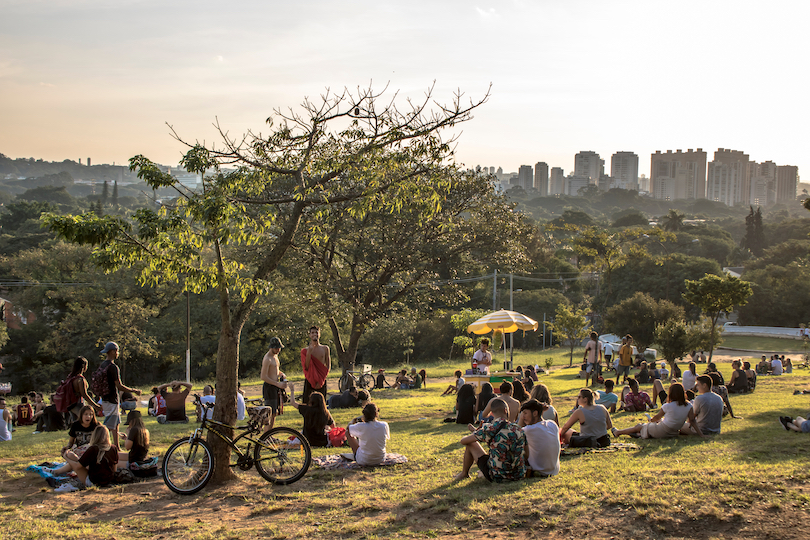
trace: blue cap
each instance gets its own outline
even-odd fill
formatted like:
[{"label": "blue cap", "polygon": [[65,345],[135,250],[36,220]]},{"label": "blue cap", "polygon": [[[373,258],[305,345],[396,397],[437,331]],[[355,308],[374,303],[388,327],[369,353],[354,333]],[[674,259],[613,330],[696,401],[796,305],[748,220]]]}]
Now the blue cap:
[{"label": "blue cap", "polygon": [[117,343],[111,341],[106,343],[105,347],[102,349],[101,354],[105,354],[113,350],[119,350],[119,347]]}]

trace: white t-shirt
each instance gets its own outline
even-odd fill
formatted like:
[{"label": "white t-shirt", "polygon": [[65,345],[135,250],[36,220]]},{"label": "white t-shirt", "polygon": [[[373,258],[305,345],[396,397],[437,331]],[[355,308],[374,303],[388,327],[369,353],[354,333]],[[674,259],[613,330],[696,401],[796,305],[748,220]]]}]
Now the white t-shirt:
[{"label": "white t-shirt", "polygon": [[549,406],[547,410],[545,410],[542,414],[542,419],[545,420],[549,420],[553,422],[554,422],[556,417],[557,417],[557,413],[556,409],[552,406]]},{"label": "white t-shirt", "polygon": [[772,375],[781,375],[783,371],[783,365],[781,361],[782,360],[776,359],[771,362]]},{"label": "white t-shirt", "polygon": [[690,410],[692,410],[692,404],[688,402],[686,406],[682,406],[674,402],[666,402],[660,409],[664,411],[665,415],[661,422],[671,428],[677,430],[681,428],[687,419]]},{"label": "white t-shirt", "polygon": [[[200,401],[202,405],[210,403],[215,403],[216,397],[215,395],[205,395],[200,397]],[[213,407],[207,411],[207,419],[212,419],[214,410]]]},{"label": "white t-shirt", "polygon": [[237,391],[237,420],[241,421],[245,419],[246,409],[244,396]]},{"label": "white t-shirt", "polygon": [[460,376],[456,384],[457,388],[457,391],[461,389],[461,388],[466,382],[464,378]]},{"label": "white t-shirt", "polygon": [[551,420],[541,420],[535,424],[525,426],[523,429],[529,448],[529,455],[528,459],[529,465],[533,470],[548,475],[554,475],[558,474],[560,469],[559,459],[561,444],[560,446],[559,428],[555,422]]},{"label": "white t-shirt", "polygon": [[390,433],[388,423],[376,420],[369,422],[362,422],[348,426],[348,433],[359,440],[360,444],[358,449],[355,454],[355,458],[358,464],[366,466],[377,465],[381,464],[385,458],[386,450],[386,440],[390,439]]},{"label": "white t-shirt", "polygon": [[479,349],[475,352],[473,357],[473,361],[477,363],[478,369],[483,373],[489,373],[489,368],[492,364],[492,354],[488,351],[484,352]]},{"label": "white t-shirt", "polygon": [[693,374],[689,369],[682,372],[682,384],[686,390],[694,390],[696,383],[696,379],[697,375]]},{"label": "white t-shirt", "polygon": [[603,352],[604,356],[612,356],[614,351],[613,352],[613,347],[611,343],[610,344],[609,342],[604,344],[604,348]]}]

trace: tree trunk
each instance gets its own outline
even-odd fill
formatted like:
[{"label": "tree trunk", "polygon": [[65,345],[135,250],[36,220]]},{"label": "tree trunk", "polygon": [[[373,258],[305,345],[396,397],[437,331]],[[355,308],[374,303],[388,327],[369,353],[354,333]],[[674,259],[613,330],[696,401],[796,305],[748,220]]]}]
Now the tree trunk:
[{"label": "tree trunk", "polygon": [[360,337],[362,336],[365,328],[363,323],[356,317],[353,317],[352,326],[348,346],[344,346],[343,342],[341,338],[339,329],[334,318],[330,318],[329,322],[332,332],[339,361],[343,371],[349,370],[351,364],[355,361]]}]

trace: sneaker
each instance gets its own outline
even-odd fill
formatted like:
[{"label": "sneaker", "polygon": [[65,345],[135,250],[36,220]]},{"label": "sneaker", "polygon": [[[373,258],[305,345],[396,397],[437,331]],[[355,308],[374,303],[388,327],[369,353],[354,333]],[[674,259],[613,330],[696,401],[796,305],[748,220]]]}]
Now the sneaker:
[{"label": "sneaker", "polygon": [[55,493],[68,493],[78,491],[78,488],[74,486],[70,483],[69,482],[61,485],[54,490]]},{"label": "sneaker", "polygon": [[33,434],[39,434],[43,432],[40,431],[34,431]]},{"label": "sneaker", "polygon": [[793,393],[793,395],[802,395],[802,390],[795,390]]},{"label": "sneaker", "polygon": [[617,428],[613,427],[611,428],[611,432],[613,436],[613,438],[617,438],[618,437],[617,432],[618,431]]},{"label": "sneaker", "polygon": [[779,420],[783,427],[786,431],[789,431],[790,429],[787,424],[793,420],[788,417],[780,417]]},{"label": "sneaker", "polygon": [[94,486],[94,485],[90,480],[88,476],[85,481],[85,487],[90,488]]}]

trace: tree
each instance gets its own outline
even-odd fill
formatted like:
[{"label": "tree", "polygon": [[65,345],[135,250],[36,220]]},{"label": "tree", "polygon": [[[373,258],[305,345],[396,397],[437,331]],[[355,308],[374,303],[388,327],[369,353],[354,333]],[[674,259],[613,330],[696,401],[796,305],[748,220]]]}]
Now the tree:
[{"label": "tree", "polygon": [[567,341],[570,348],[569,367],[573,366],[573,353],[574,349],[590,332],[590,322],[588,321],[586,309],[573,309],[566,304],[560,304],[557,308],[554,321],[551,323],[547,323],[551,328],[555,336],[563,343]]},{"label": "tree", "polygon": [[631,297],[609,308],[606,312],[604,321],[606,330],[620,336],[628,334],[632,335],[637,348],[642,351],[655,342],[655,331],[657,326],[664,324],[671,320],[684,320],[685,313],[682,307],[678,306],[667,300],[655,300],[649,294],[638,292]]},{"label": "tree", "polygon": [[662,356],[670,366],[670,378],[674,377],[676,361],[684,356],[687,351],[695,349],[705,350],[708,346],[704,344],[714,342],[709,329],[710,325],[706,319],[697,323],[688,324],[681,319],[672,319],[656,325],[654,333],[654,340]]},{"label": "tree", "polygon": [[451,316],[451,324],[455,330],[459,334],[454,338],[449,357],[449,359],[452,359],[453,348],[458,347],[464,352],[466,348],[474,345],[473,340],[466,335],[468,326],[488,313],[488,311],[481,309],[476,310],[465,308],[459,312]]},{"label": "tree", "polygon": [[716,275],[709,274],[698,280],[686,280],[686,286],[685,299],[699,308],[711,319],[711,332],[712,338],[709,349],[709,360],[711,360],[715,344],[714,337],[718,319],[722,315],[732,312],[734,307],[745,305],[752,293],[751,284],[736,277],[726,274],[722,277]]},{"label": "tree", "polygon": [[746,231],[741,243],[741,247],[746,248],[757,257],[762,256],[765,246],[764,229],[762,219],[761,206],[755,212],[752,205],[750,211],[745,220],[746,227]]},{"label": "tree", "polygon": [[[220,128],[222,147],[210,148],[192,143],[180,163],[188,171],[203,176],[202,191],[191,191],[142,155],[131,158],[130,168],[153,189],[172,188],[178,196],[174,203],[161,206],[159,210],[139,209],[129,221],[119,217],[84,214],[80,216],[48,216],[45,223],[70,242],[94,245],[94,261],[109,271],[122,266],[140,266],[143,284],[174,281],[195,292],[216,289],[220,314],[220,335],[217,356],[217,402],[213,418],[230,425],[235,424],[240,335],[259,298],[271,288],[271,277],[299,235],[310,237],[313,245],[324,239],[325,233],[310,224],[324,220],[333,205],[341,204],[341,210],[360,217],[369,207],[395,212],[412,196],[413,178],[440,176],[452,154],[452,141],[442,140],[441,131],[471,118],[472,111],[489,98],[463,105],[460,92],[451,104],[431,113],[432,89],[427,92],[423,101],[410,101],[403,111],[393,101],[379,105],[382,94],[368,90],[335,94],[328,91],[316,102],[305,100],[300,111],[276,112],[266,121],[272,130],[268,136],[251,133],[234,140]],[[231,479],[230,448],[215,436],[210,441],[217,462],[212,480],[219,482]],[[441,208],[442,198],[431,196],[424,185],[420,194],[433,201],[436,212]]]},{"label": "tree", "polygon": [[[520,215],[513,212],[513,204],[495,192],[488,177],[477,173],[446,168],[442,174],[413,178],[411,196],[393,213],[375,201],[361,214],[337,210],[328,214],[326,220],[314,222],[325,232],[323,241],[298,247],[319,269],[303,274],[314,281],[325,313],[333,314],[348,310],[349,324],[345,333],[334,316],[329,318],[338,358],[345,370],[353,362],[363,333],[368,325],[406,302],[427,304],[441,299],[443,304],[451,305],[463,298],[458,284],[452,282],[466,269],[478,266],[485,262],[496,262],[496,255],[508,251],[523,230]],[[516,251],[509,259],[516,265],[520,264],[520,253]],[[436,208],[436,196],[442,205]],[[430,283],[445,282],[439,287]]]},{"label": "tree", "polygon": [[663,229],[669,232],[675,232],[680,231],[683,227],[683,222],[685,215],[674,209],[670,209],[668,213],[663,219],[664,224]]},{"label": "tree", "polygon": [[102,193],[100,200],[102,204],[106,205],[109,199],[109,185],[107,180],[105,180],[103,184],[103,188]]}]

